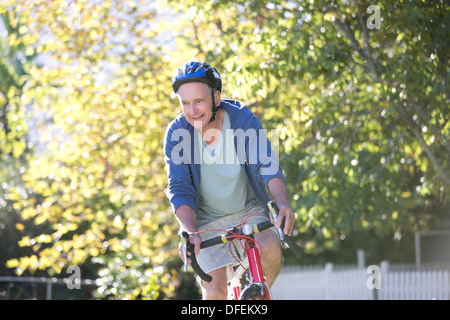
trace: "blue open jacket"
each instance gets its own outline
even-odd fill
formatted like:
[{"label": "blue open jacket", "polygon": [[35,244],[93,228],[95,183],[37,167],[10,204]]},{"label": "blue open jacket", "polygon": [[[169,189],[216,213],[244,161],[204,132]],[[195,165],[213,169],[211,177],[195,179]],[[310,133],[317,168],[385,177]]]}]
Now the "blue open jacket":
[{"label": "blue open jacket", "polygon": [[[285,180],[277,156],[272,153],[272,149],[266,133],[259,121],[249,109],[238,101],[232,100],[222,100],[221,107],[229,113],[231,129],[236,133],[234,140],[236,154],[255,195],[262,205],[266,205],[270,198],[266,188],[269,180],[275,176]],[[174,213],[182,204],[191,206],[197,212],[199,201],[200,179],[200,164],[199,149],[196,142],[195,128],[188,123],[183,113],[178,116],[168,125],[165,136],[164,149],[168,183],[168,190],[167,194]]]}]

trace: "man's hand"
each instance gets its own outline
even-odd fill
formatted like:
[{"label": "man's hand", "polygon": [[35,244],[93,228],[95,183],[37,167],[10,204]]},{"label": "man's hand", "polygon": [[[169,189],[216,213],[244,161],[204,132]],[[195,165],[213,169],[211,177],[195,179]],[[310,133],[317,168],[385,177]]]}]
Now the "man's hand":
[{"label": "man's hand", "polygon": [[295,220],[295,215],[290,206],[285,182],[281,178],[275,177],[269,180],[268,185],[270,191],[279,209],[277,220],[275,227],[280,228],[284,219],[284,226],[283,233],[291,237]]},{"label": "man's hand", "polygon": [[295,215],[291,208],[289,206],[283,205],[278,205],[279,210],[277,218],[277,221],[275,225],[279,229],[284,219],[284,226],[283,233],[286,235],[291,236],[292,234],[293,229],[295,220]]},{"label": "man's hand", "polygon": [[[194,251],[195,255],[198,255],[200,250],[200,245],[202,241],[202,239],[200,235],[196,233],[189,236],[189,242],[193,244],[194,244]],[[183,248],[183,246],[180,242],[179,249],[179,254],[180,258],[184,261]],[[191,255],[190,251],[187,251],[188,260],[188,264],[191,265],[191,259],[188,257]]]}]

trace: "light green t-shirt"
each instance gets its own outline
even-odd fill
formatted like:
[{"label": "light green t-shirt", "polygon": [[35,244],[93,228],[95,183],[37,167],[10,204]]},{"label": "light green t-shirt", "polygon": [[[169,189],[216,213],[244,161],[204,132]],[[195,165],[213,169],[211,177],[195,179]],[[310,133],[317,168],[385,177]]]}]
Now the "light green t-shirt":
[{"label": "light green t-shirt", "polygon": [[207,220],[216,219],[231,214],[247,210],[256,202],[256,198],[251,187],[248,182],[237,158],[234,146],[234,137],[230,125],[229,113],[224,110],[224,120],[219,141],[213,146],[207,144],[203,139],[200,134],[197,134],[202,149],[202,153],[200,177],[200,192],[199,207],[197,215],[198,218]]}]

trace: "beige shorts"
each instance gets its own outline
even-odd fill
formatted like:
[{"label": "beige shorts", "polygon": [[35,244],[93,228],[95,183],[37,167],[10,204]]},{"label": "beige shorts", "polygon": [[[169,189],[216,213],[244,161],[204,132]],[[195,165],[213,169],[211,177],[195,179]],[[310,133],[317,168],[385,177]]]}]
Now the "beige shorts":
[{"label": "beige shorts", "polygon": [[[231,243],[231,248],[233,255],[230,251],[230,242],[225,243],[202,249],[197,256],[197,260],[199,265],[204,272],[208,274],[210,272],[223,267],[236,264],[237,262],[233,254],[236,256],[236,248],[237,248],[241,257],[243,254],[243,250],[237,239],[235,242],[236,246]],[[212,221],[197,221],[197,225],[198,231],[217,229],[224,230],[238,226],[249,216],[256,212],[258,212],[251,217],[244,223],[257,224],[265,221],[270,220],[267,210],[258,204],[257,204],[250,209],[244,212],[232,214]],[[222,231],[213,231],[209,232],[201,233],[202,240],[206,240],[216,236],[226,233]],[[272,230],[278,235],[277,229],[274,227],[269,229]]]}]

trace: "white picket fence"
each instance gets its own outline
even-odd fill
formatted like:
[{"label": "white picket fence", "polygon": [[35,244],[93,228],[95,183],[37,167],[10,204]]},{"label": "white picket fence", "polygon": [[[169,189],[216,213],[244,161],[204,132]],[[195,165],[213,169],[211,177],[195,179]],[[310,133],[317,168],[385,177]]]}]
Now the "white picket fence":
[{"label": "white picket fence", "polygon": [[[323,267],[284,267],[271,289],[273,298],[279,300],[372,300],[376,299],[383,300],[429,300],[433,299],[448,300],[450,295],[449,269],[412,271],[405,267],[402,272],[397,266],[382,262],[381,267],[375,266],[370,270],[366,268],[358,268],[354,266],[335,266],[328,264]],[[373,269],[379,270],[377,275]]]},{"label": "white picket fence", "polygon": [[379,290],[379,299],[388,300],[432,300],[430,299],[448,300],[450,295],[449,274],[448,270],[432,271],[416,271],[394,272],[390,272],[384,275],[382,273],[382,283],[381,290]]}]

